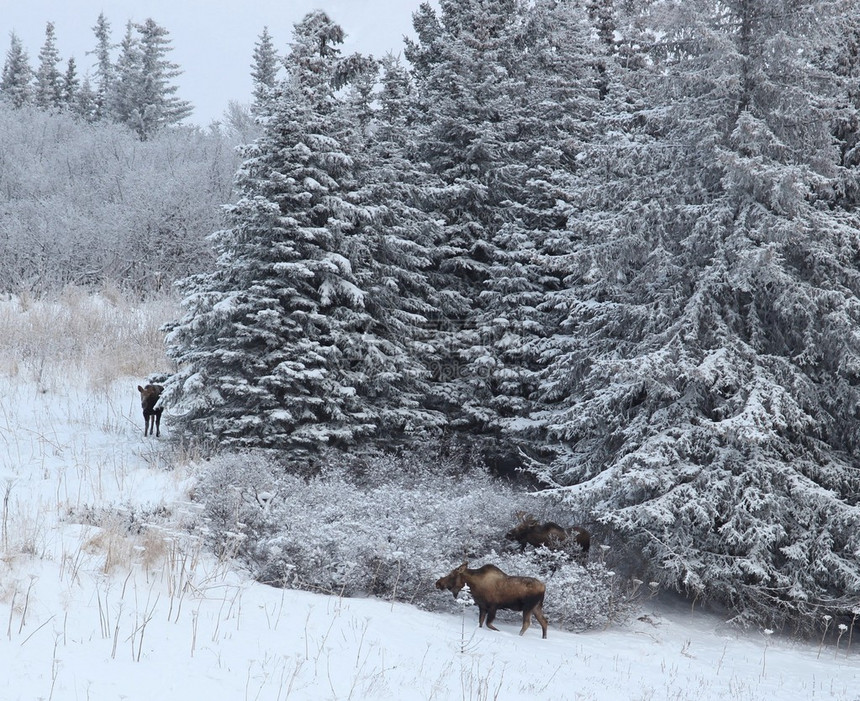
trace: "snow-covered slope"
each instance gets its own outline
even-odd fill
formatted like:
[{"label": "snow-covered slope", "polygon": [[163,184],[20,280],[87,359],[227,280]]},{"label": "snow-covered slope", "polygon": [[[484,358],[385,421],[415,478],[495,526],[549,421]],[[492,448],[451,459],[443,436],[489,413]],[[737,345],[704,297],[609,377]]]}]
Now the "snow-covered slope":
[{"label": "snow-covered slope", "polygon": [[[499,633],[477,628],[477,611],[465,606],[462,616],[428,613],[406,605],[374,600],[348,599],[271,588],[254,582],[227,562],[219,562],[179,526],[196,512],[188,496],[194,478],[183,465],[174,466],[164,439],[143,438],[135,377],[96,390],[70,377],[41,387],[17,377],[0,379],[0,496],[3,500],[0,560],[0,699],[14,701],[43,699],[100,701],[169,699],[195,700],[376,699],[499,699],[663,699],[860,700],[860,658],[845,634],[838,649],[798,643],[763,633],[740,635],[713,616],[646,604],[642,619],[620,628],[582,634],[567,633],[551,628],[546,641],[535,625],[521,638],[516,620],[501,621]],[[165,414],[163,432],[170,432],[170,416]]]}]

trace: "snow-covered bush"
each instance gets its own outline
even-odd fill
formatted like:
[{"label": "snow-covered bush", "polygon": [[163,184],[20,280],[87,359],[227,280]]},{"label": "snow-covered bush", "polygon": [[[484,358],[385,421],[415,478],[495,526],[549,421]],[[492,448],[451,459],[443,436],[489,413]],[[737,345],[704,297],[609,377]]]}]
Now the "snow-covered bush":
[{"label": "snow-covered bush", "polygon": [[367,594],[422,601],[436,578],[464,559],[481,555],[504,544],[503,534],[511,519],[512,490],[476,467],[459,474],[460,461],[436,464],[415,454],[399,458],[380,457],[357,464],[325,459],[311,476],[287,473],[275,462],[257,453],[221,455],[205,465],[195,496],[204,503],[212,538],[221,552],[235,551],[255,569],[257,578],[274,584],[348,594]]},{"label": "snow-covered bush", "polygon": [[68,284],[95,287],[110,283],[144,296],[169,289],[174,280],[211,265],[212,255],[206,237],[223,224],[220,206],[230,199],[236,157],[227,134],[187,128],[164,129],[145,143],[120,124],[86,124],[66,111],[48,113],[34,108],[13,109],[3,100],[0,104],[0,174],[3,221],[0,284],[4,292],[28,288],[40,294],[55,291]]},{"label": "snow-covered bush", "polygon": [[584,568],[565,553],[516,553],[503,536],[513,523],[517,494],[512,487],[493,478],[482,467],[463,468],[460,458],[445,458],[428,451],[395,457],[380,457],[350,464],[348,457],[329,457],[308,475],[287,474],[275,461],[256,452],[217,456],[201,467],[195,498],[203,503],[209,538],[221,555],[240,557],[260,580],[275,585],[347,595],[369,595],[409,602],[431,610],[454,610],[451,594],[434,589],[435,580],[466,559],[476,566],[490,561],[512,574],[538,576],[548,583],[547,609],[557,625],[577,630],[607,623],[613,614],[613,577],[600,562]]}]

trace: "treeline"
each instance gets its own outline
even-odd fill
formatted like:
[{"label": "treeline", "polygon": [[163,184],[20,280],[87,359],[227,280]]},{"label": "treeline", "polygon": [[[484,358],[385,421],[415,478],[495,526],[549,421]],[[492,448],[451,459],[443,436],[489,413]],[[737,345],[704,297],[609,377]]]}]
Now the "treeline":
[{"label": "treeline", "polygon": [[525,467],[575,513],[618,534],[656,580],[732,608],[747,623],[816,628],[822,615],[850,617],[860,591],[860,478],[855,466],[860,442],[860,240],[857,214],[858,26],[856,3],[759,0],[741,3],[538,0],[441,0],[438,11],[425,3],[415,15],[416,38],[405,44],[406,61],[340,55],[344,31],[320,11],[299,22],[281,64],[268,62],[263,36],[258,46],[255,103],[264,134],[246,149],[226,227],[215,235],[216,267],[183,281],[186,315],[171,326],[167,349],[180,368],[168,386],[186,438],[223,449],[268,448],[295,465],[306,465],[323,445],[357,454],[457,436],[496,460]]},{"label": "treeline", "polygon": [[69,57],[64,65],[57,48],[54,24],[47,22],[44,42],[38,54],[38,62],[35,68],[31,65],[28,51],[13,31],[0,78],[0,100],[18,108],[31,105],[43,110],[54,111],[66,110],[90,122],[108,121],[122,124],[133,130],[144,141],[166,126],[177,124],[191,113],[192,105],[176,95],[177,87],[171,81],[182,72],[178,65],[169,60],[170,45],[169,32],[150,18],[142,23],[127,23],[124,36],[118,45],[113,42],[110,23],[102,12],[93,28],[95,65],[92,80],[88,71],[81,78],[75,57]]}]

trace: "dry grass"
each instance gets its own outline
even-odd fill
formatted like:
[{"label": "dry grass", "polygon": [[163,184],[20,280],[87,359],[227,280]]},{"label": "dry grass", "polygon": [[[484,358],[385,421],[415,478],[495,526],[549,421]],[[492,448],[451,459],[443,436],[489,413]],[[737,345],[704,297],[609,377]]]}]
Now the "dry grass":
[{"label": "dry grass", "polygon": [[119,377],[130,376],[144,377],[152,372],[170,372],[171,366],[164,353],[162,325],[178,315],[178,303],[174,297],[164,296],[144,301],[132,300],[116,289],[108,288],[95,295],[79,288],[69,287],[55,297],[35,299],[25,292],[0,300],[0,374],[36,382],[45,389],[53,389],[52,384],[67,377],[70,372],[82,375],[91,389],[102,390]]},{"label": "dry grass", "polygon": [[101,571],[106,574],[127,571],[137,563],[148,573],[164,568],[168,555],[168,545],[162,532],[148,529],[139,534],[129,533],[124,523],[118,518],[105,525],[84,543],[84,551],[90,554],[104,556]]}]

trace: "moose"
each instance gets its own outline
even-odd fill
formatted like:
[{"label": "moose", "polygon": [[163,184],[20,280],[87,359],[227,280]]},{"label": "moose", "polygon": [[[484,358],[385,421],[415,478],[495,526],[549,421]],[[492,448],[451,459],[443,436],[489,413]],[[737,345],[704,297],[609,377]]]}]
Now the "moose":
[{"label": "moose", "polygon": [[572,526],[566,529],[553,522],[539,523],[535,517],[520,510],[517,514],[518,521],[517,525],[505,535],[506,539],[519,542],[521,551],[528,544],[537,547],[544,546],[552,550],[558,550],[565,546],[566,541],[570,538],[581,548],[581,558],[585,558],[589,550],[591,537],[588,531],[578,526]]},{"label": "moose", "polygon": [[435,585],[437,589],[450,591],[455,599],[464,586],[468,585],[473,599],[479,608],[479,627],[483,627],[485,620],[488,629],[498,631],[493,622],[498,609],[504,609],[523,612],[523,622],[520,635],[524,634],[531,624],[531,615],[535,616],[542,628],[542,638],[546,638],[548,623],[542,611],[546,588],[543,582],[533,577],[509,576],[493,564],[487,564],[477,569],[469,569],[465,562],[447,575],[437,580]]},{"label": "moose", "polygon": [[144,387],[138,386],[137,388],[141,396],[141,403],[145,425],[144,436],[151,435],[154,431],[156,437],[160,437],[160,422],[163,411],[163,407],[156,405],[164,389],[162,385],[152,384],[148,384]]}]

